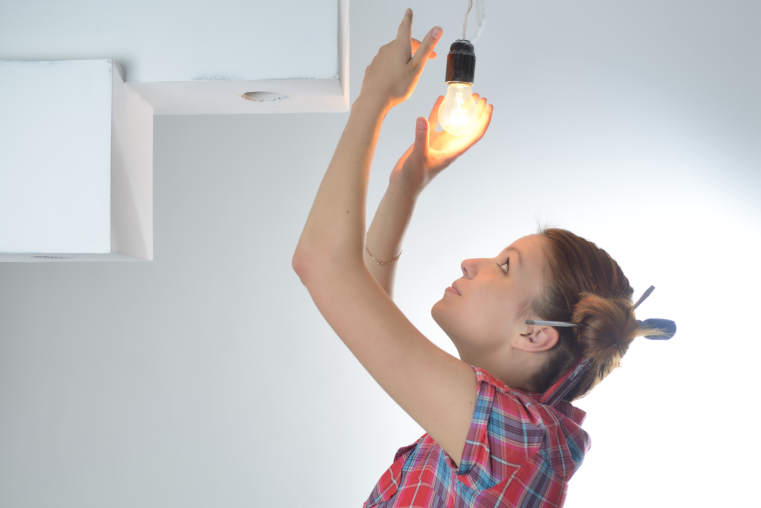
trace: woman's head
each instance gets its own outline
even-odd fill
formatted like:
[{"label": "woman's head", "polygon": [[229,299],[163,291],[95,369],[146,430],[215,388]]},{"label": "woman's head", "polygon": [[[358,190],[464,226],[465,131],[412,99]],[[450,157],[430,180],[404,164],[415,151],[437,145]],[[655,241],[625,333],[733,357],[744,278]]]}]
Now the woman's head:
[{"label": "woman's head", "polygon": [[[606,252],[587,240],[562,229],[543,229],[540,233],[518,239],[495,258],[465,260],[462,264],[463,277],[454,282],[459,294],[449,292],[432,308],[432,316],[453,341],[463,361],[486,369],[513,387],[542,392],[584,355],[592,361],[592,368],[586,372],[581,381],[566,397],[572,400],[586,394],[618,365],[633,339],[641,334],[632,309],[632,289],[618,264]],[[564,321],[586,324],[579,328],[557,328],[525,325],[525,319]]]},{"label": "woman's head", "polygon": [[535,332],[531,337],[525,335],[530,328],[524,322],[532,316],[528,314],[531,302],[541,298],[545,283],[547,240],[542,234],[526,236],[517,240],[493,258],[467,259],[460,264],[463,276],[452,284],[458,292],[446,291],[443,298],[433,306],[431,313],[434,319],[453,341],[463,361],[485,369],[514,388],[527,388],[526,381],[543,363],[557,340],[557,332],[552,328],[533,327]]}]

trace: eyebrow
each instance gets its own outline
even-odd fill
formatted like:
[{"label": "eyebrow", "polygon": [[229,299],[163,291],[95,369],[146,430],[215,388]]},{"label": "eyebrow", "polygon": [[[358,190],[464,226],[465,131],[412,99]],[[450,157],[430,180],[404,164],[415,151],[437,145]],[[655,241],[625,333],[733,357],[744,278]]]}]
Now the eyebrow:
[{"label": "eyebrow", "polygon": [[510,251],[515,251],[518,255],[518,263],[520,266],[522,256],[520,251],[517,248],[513,247],[509,247],[505,250]]}]

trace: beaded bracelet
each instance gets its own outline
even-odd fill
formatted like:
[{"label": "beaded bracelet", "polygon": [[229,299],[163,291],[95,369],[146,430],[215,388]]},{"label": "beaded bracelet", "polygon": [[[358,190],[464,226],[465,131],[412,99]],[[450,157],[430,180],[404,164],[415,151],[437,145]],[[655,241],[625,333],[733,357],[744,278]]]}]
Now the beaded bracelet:
[{"label": "beaded bracelet", "polygon": [[365,249],[372,259],[378,263],[380,266],[390,264],[398,260],[402,253],[401,250],[399,255],[390,261],[388,261],[384,262],[377,259],[372,255],[366,245]]}]

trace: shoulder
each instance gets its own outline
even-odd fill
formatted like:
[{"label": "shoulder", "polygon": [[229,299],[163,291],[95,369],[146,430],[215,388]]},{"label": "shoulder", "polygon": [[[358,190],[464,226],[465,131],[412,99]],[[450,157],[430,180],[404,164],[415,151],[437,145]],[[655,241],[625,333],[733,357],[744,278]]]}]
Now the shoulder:
[{"label": "shoulder", "polygon": [[470,365],[475,373],[479,397],[485,399],[493,399],[495,404],[505,409],[511,408],[521,414],[525,414],[535,425],[552,425],[567,419],[580,426],[584,421],[586,413],[565,400],[558,402],[555,407],[538,402],[543,394],[510,387],[487,371],[478,367]]},{"label": "shoulder", "polygon": [[539,402],[540,394],[511,388],[487,371],[471,365],[475,373],[478,385],[478,393],[474,423],[481,421],[483,429],[480,441],[488,444],[482,451],[488,450],[490,458],[483,453],[466,458],[473,462],[482,462],[495,458],[518,465],[537,455],[544,457],[550,467],[562,476],[570,476],[579,468],[591,444],[589,434],[580,427],[586,413],[567,402],[561,402],[554,407]]}]

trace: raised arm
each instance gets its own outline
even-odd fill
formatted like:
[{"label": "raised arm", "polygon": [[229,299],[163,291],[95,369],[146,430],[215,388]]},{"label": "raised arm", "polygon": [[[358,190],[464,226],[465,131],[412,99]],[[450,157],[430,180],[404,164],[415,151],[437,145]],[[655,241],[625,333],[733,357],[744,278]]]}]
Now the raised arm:
[{"label": "raised arm", "polygon": [[[451,135],[443,131],[434,132],[438,121],[438,110],[443,99],[442,95],[435,103],[426,122],[421,119],[415,130],[415,141],[397,162],[390,176],[389,185],[380,203],[366,237],[365,263],[372,275],[389,296],[393,299],[393,289],[397,266],[397,262],[381,265],[369,256],[368,249],[376,259],[386,262],[394,259],[402,250],[402,244],[412,216],[418,197],[425,187],[445,168],[482,137],[485,130],[478,129],[470,135],[453,140]],[[473,98],[483,107],[486,102],[480,100],[479,94],[473,94]],[[413,39],[413,49],[417,46]],[[488,116],[491,112],[489,107]]]},{"label": "raised arm", "polygon": [[398,256],[402,249],[402,244],[412,216],[417,201],[418,193],[394,183],[390,183],[380,203],[366,236],[366,243],[367,249],[364,253],[365,264],[374,278],[389,296],[393,299],[393,290],[397,267],[397,262],[380,265],[377,261],[373,260],[367,251],[371,252],[376,259],[384,262],[389,261]]},{"label": "raised arm", "polygon": [[329,264],[348,270],[364,264],[365,210],[369,173],[382,122],[387,112],[410,96],[441,33],[438,27],[428,33],[417,52],[412,57],[411,30],[412,12],[408,9],[394,41],[382,47],[366,71],[359,97],[354,103],[346,126],[317,194],[293,258],[294,269],[299,273],[307,266],[322,266]]},{"label": "raised arm", "polygon": [[[448,452],[455,464],[459,463],[472,418],[476,394],[476,376],[468,365],[437,347],[417,330],[393,302],[368,269],[363,258],[365,235],[365,205],[370,166],[382,119],[390,108],[406,99],[411,93],[440,30],[429,32],[415,56],[411,58],[410,35],[412,13],[408,10],[395,40],[381,49],[366,72],[359,98],[355,101],[345,130],[319,189],[294,255],[292,264],[319,310],[339,337],[370,374],[390,396]],[[428,123],[425,118],[417,119],[415,145],[398,172],[392,172],[391,180],[399,179],[401,187],[422,190],[430,179],[456,157],[483,136],[491,117],[491,111],[482,99],[479,103],[479,122],[472,135],[448,142],[444,151],[430,150]],[[391,243],[400,244],[412,209],[402,212],[391,197],[387,202],[388,217],[399,213],[403,220],[389,221],[385,228]],[[431,142],[447,138],[431,135]],[[385,230],[379,221],[377,231]]]},{"label": "raised arm", "polygon": [[[385,263],[396,258],[402,251],[402,244],[412,216],[421,189],[400,179],[402,167],[412,152],[415,145],[412,145],[402,156],[396,164],[389,180],[389,185],[379,205],[365,239],[365,244],[367,248],[364,253],[365,264],[374,278],[392,299],[395,278],[398,266],[396,262]],[[421,44],[419,40],[411,38],[411,47],[413,54],[418,50]],[[385,262],[381,265],[368,254],[367,250],[371,251],[376,259]],[[437,55],[435,51],[431,51],[428,59],[434,59]]]}]

